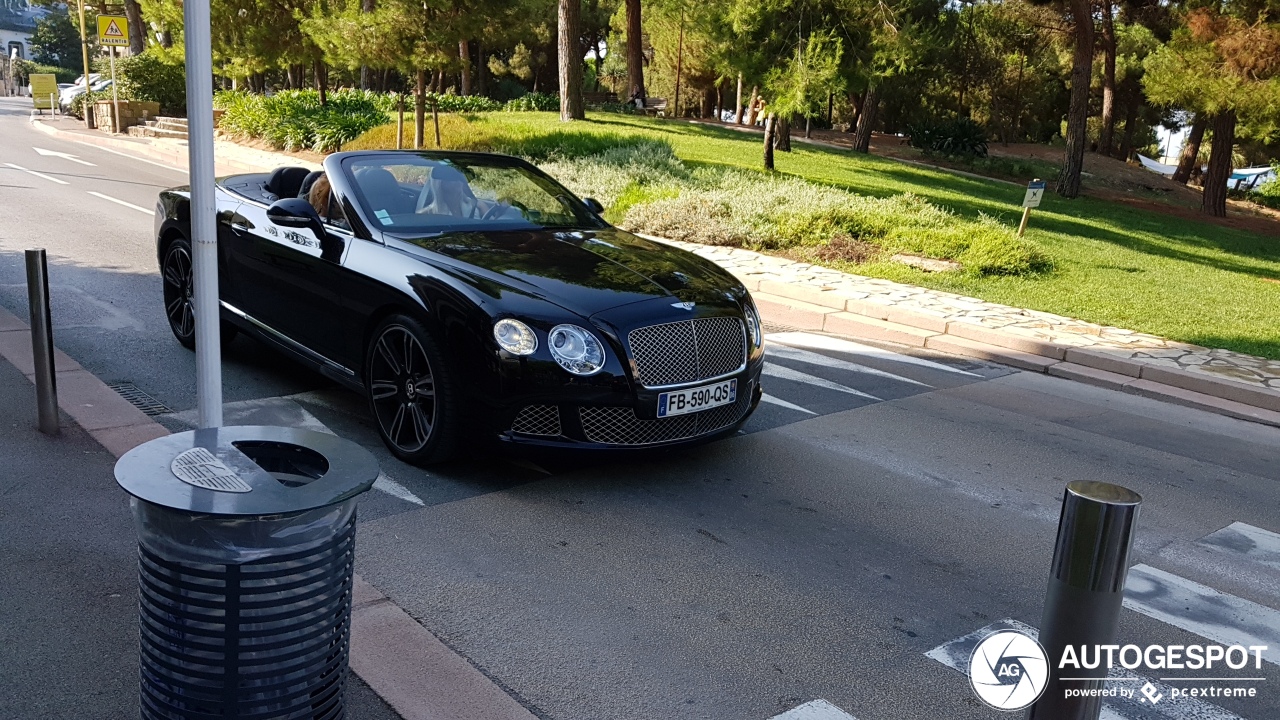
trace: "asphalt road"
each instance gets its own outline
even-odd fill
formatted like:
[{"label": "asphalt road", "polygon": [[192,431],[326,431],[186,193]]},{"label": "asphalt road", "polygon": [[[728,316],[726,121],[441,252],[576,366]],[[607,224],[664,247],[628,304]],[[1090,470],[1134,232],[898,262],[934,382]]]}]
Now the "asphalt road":
[{"label": "asphalt road", "polygon": [[[1144,564],[1121,619],[1121,644],[1186,644],[1280,637],[1280,430],[990,364],[890,346],[861,345],[773,327],[765,401],[739,436],[703,448],[626,461],[472,459],[428,471],[399,464],[381,449],[361,400],[240,337],[223,357],[228,422],[265,422],[327,428],[373,449],[387,475],[362,503],[358,566],[365,578],[543,718],[591,720],[677,718],[764,720],[819,698],[862,720],[1006,718],[977,700],[963,675],[926,653],[1006,618],[1037,626],[1063,489],[1073,479],[1122,483],[1145,497],[1133,562]],[[91,190],[149,209],[159,188],[186,181],[182,174],[52,138],[28,128],[26,107],[0,99],[0,209],[0,304],[26,314],[20,250],[38,244],[50,249],[57,344],[106,382],[130,381],[170,409],[159,420],[177,430],[192,420],[194,361],[170,336],[161,311],[149,215],[89,194]],[[1280,718],[1277,660],[1267,660],[1256,697],[1200,705],[1177,700],[1111,707],[1109,718]],[[34,147],[74,154],[94,167],[35,152]],[[11,167],[11,163],[65,181],[65,186]],[[1220,542],[1229,526],[1250,542]],[[843,717],[818,708],[819,720]]]}]

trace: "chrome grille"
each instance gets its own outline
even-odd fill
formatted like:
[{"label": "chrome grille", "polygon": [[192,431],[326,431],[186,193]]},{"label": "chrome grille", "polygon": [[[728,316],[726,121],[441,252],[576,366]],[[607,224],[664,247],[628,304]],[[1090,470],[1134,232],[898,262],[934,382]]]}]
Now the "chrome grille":
[{"label": "chrome grille", "polygon": [[746,337],[742,320],[735,317],[709,317],[674,322],[639,328],[630,332],[628,337],[631,353],[640,383],[647,387],[658,387],[686,383],[723,376],[739,369],[744,365],[746,357]]},{"label": "chrome grille", "polygon": [[632,407],[581,407],[579,411],[584,434],[588,441],[605,444],[635,446],[653,444],[690,438],[712,433],[725,428],[742,419],[750,407],[754,383],[745,383],[739,390],[738,399],[733,403],[701,412],[672,417],[647,420],[638,418]]},{"label": "chrome grille", "polygon": [[548,436],[560,436],[562,432],[558,407],[551,405],[530,405],[522,409],[513,422],[511,429],[514,432],[533,435]]}]

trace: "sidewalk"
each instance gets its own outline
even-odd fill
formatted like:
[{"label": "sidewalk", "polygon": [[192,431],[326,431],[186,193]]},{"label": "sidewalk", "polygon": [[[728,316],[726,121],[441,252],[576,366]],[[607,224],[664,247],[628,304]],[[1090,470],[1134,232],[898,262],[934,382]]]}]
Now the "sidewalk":
[{"label": "sidewalk", "polygon": [[[64,414],[60,436],[52,439],[35,430],[35,386],[13,365],[0,359],[0,534],[0,678],[0,717],[17,719],[56,718],[138,718],[137,548],[128,497],[114,482],[115,457]],[[347,716],[353,720],[396,720],[400,718],[352,672],[347,683]]]}]

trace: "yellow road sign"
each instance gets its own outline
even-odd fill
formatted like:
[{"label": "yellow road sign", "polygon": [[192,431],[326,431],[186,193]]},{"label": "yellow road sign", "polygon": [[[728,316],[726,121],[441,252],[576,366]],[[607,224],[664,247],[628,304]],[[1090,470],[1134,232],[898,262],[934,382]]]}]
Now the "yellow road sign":
[{"label": "yellow road sign", "polygon": [[52,74],[30,74],[29,81],[34,109],[54,109],[53,103],[57,102],[58,90],[56,75]]},{"label": "yellow road sign", "polygon": [[97,19],[98,35],[98,44],[104,46],[129,46],[129,32],[127,18],[123,16],[98,15]]}]

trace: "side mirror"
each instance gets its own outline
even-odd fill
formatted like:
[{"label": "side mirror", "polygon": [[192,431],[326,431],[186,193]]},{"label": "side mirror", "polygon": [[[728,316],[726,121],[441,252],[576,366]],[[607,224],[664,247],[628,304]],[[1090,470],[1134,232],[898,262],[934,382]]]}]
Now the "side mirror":
[{"label": "side mirror", "polygon": [[306,200],[299,198],[285,198],[276,201],[266,211],[268,219],[279,226],[298,228],[321,226],[320,218],[314,207]]},{"label": "side mirror", "polygon": [[600,214],[604,212],[604,209],[601,203],[596,199],[588,197],[583,200],[583,201],[587,208],[591,210],[593,213]]}]

